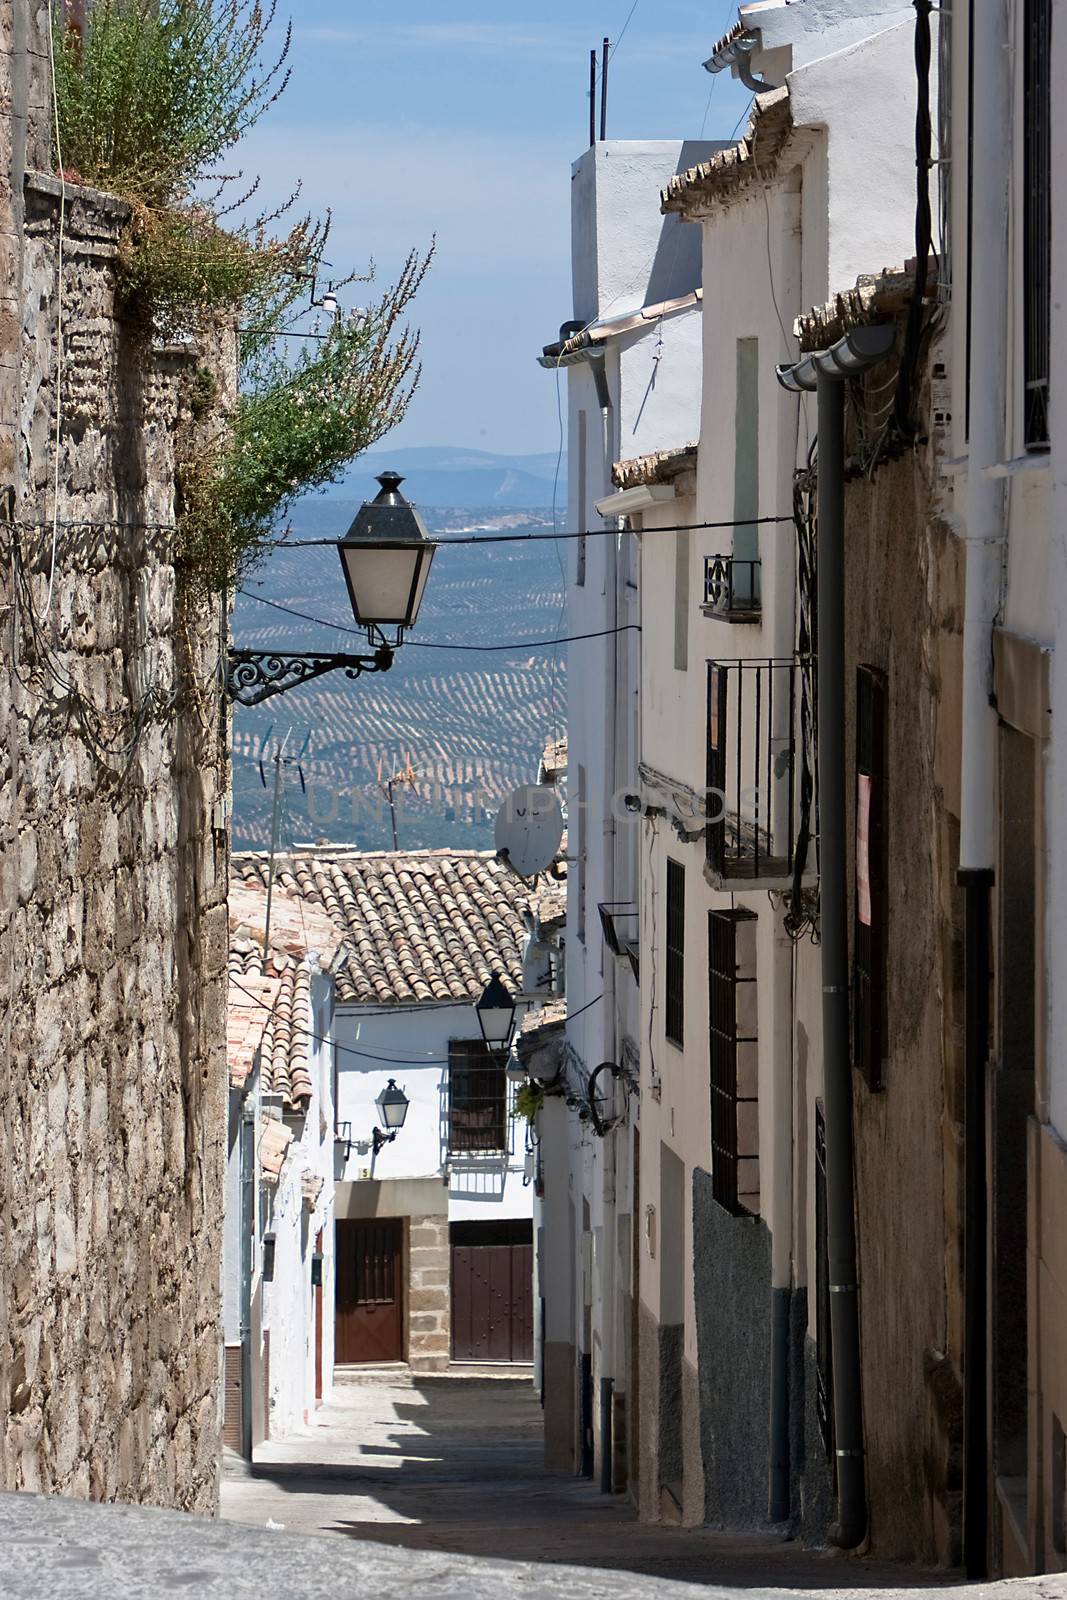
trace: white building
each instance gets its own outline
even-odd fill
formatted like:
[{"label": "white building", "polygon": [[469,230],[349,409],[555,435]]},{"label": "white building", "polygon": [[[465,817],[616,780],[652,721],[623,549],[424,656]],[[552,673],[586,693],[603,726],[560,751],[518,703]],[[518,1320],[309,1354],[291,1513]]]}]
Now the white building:
[{"label": "white building", "polygon": [[[458,1361],[533,1361],[531,1174],[527,1169],[525,1123],[514,1116],[515,1087],[506,1080],[503,1056],[486,1051],[474,1007],[492,973],[500,974],[516,998],[522,990],[527,887],[485,852],[437,851],[364,854],[338,847],[276,860],[276,882],[320,915],[326,910],[346,947],[338,967],[333,1033],[336,1130],[334,1180],[337,1268],[335,1359],[339,1365],[402,1359],[416,1369],[433,1370]],[[403,1092],[409,1107],[395,1138],[383,1140],[378,1098],[392,1081]],[[265,856],[240,856],[234,863],[247,882],[264,882],[268,868]]]},{"label": "white building", "polygon": [[[571,180],[573,313],[539,360],[566,388],[569,475],[566,528],[586,535],[566,543],[568,632],[604,635],[574,643],[569,653],[568,778],[567,1019],[562,1078],[538,1117],[544,1192],[540,1263],[545,1325],[543,1372],[547,1462],[597,1476],[603,1488],[625,1486],[631,1363],[634,1130],[629,1112],[639,1059],[639,1013],[636,969],[639,831],[623,797],[637,790],[640,592],[636,542],[612,513],[604,519],[595,504],[611,491],[611,465],[623,454],[652,451],[696,436],[701,361],[699,241],[674,218],[659,215],[658,192],[672,176],[715,152],[713,143],[607,141],[594,145],[574,165]],[[588,1105],[591,1073],[607,1062],[595,1085],[600,1121],[614,1124],[602,1137]]]},{"label": "white building", "polygon": [[330,1394],[333,1379],[334,1309],[333,1166],[334,1162],[333,963],[341,941],[329,918],[276,889],[272,897],[268,953],[265,959],[266,895],[262,886],[231,883],[228,1030],[230,1080],[224,1234],[223,1309],[225,1356],[224,1435],[226,1444],[248,1456],[263,1439],[297,1432]]},{"label": "white building", "polygon": [[[796,533],[791,516],[795,471],[806,464],[815,421],[775,380],[775,365],[797,357],[793,323],[801,309],[848,287],[871,262],[903,261],[915,222],[911,117],[883,121],[871,139],[869,104],[905,105],[913,73],[912,7],[804,3],[752,5],[710,55],[713,71],[735,62],[759,88],[746,138],[665,184],[664,208],[698,225],[702,236],[703,356],[699,449],[681,429],[662,455],[622,461],[602,513],[626,511],[642,531],[641,848],[642,1098],[641,1186],[646,1222],[640,1266],[641,1398],[639,1501],[643,1514],[742,1525],[795,1518],[820,1534],[829,1481],[816,1417],[815,1307],[807,1288],[815,1279],[813,1120],[819,1094],[819,956],[809,941],[790,938],[782,895],[798,880],[814,882],[816,816],[802,798],[801,701],[814,709],[814,676],[800,664]],[[793,1027],[798,1020],[811,1065],[798,1085]],[[807,863],[796,861],[802,828],[809,834]],[[655,532],[679,523],[695,523],[692,532]]]}]

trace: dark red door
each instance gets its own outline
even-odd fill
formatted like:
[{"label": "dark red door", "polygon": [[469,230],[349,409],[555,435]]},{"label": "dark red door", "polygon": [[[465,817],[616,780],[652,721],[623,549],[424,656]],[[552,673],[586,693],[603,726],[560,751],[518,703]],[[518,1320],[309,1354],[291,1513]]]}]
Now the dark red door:
[{"label": "dark red door", "polygon": [[403,1360],[404,1356],[402,1258],[402,1222],[398,1219],[336,1222],[336,1361],[341,1364]]},{"label": "dark red door", "polygon": [[529,1362],[533,1359],[532,1250],[531,1243],[471,1244],[455,1243],[452,1248],[452,1332],[453,1358],[458,1361]]}]

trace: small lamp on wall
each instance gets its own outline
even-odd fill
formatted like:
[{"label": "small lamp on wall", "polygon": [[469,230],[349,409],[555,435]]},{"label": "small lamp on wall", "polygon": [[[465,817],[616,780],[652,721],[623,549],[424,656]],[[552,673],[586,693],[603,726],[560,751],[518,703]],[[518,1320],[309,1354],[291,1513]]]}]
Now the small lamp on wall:
[{"label": "small lamp on wall", "polygon": [[397,1086],[394,1079],[390,1078],[385,1088],[380,1092],[375,1101],[381,1126],[375,1127],[372,1133],[372,1146],[375,1157],[384,1144],[393,1141],[404,1124],[409,1106],[409,1101],[403,1090]]}]

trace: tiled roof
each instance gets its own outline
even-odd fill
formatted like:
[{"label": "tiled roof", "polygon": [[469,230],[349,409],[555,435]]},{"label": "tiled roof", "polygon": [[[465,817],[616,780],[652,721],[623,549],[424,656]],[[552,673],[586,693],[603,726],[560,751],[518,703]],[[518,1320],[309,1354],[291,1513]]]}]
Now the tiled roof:
[{"label": "tiled roof", "polygon": [[667,482],[683,472],[695,470],[697,462],[697,443],[688,443],[681,446],[615,462],[612,468],[612,483],[620,490]]},{"label": "tiled roof", "polygon": [[[908,308],[914,291],[917,262],[913,259],[902,268],[885,269],[877,274],[859,276],[854,288],[839,293],[829,302],[805,312],[795,320],[794,329],[802,352],[824,349],[855,328],[899,314]],[[932,260],[928,269],[927,292],[934,293],[937,285],[936,262]]]},{"label": "tiled roof", "polygon": [[[516,990],[521,985],[522,913],[530,895],[527,887],[488,852],[435,851],[366,853],[325,847],[307,854],[275,859],[275,885],[314,908],[325,908],[344,941],[335,968],[338,998],[347,1003],[384,1005],[476,1000],[492,972],[499,971]],[[266,885],[268,862],[263,854],[241,854],[233,857],[232,872],[246,885]]]},{"label": "tiled roof", "polygon": [[568,751],[567,735],[549,740],[544,745],[540,764],[544,782],[554,784],[567,773]]},{"label": "tiled roof", "polygon": [[276,883],[271,902],[270,951],[264,956],[263,933],[266,917],[266,883],[247,883],[239,879],[231,882],[229,900],[230,947],[229,952],[228,1031],[233,1030],[230,1071],[234,1086],[245,1083],[258,1048],[264,1092],[282,1096],[287,1111],[305,1111],[312,1097],[312,1083],[308,1066],[312,1020],[310,993],[311,966],[308,952],[315,951],[323,967],[328,970],[336,958],[343,939],[325,913],[288,894]]},{"label": "tiled roof", "polygon": [[661,196],[662,211],[696,215],[705,212],[713,201],[727,199],[754,181],[762,182],[775,173],[779,157],[788,139],[792,126],[791,106],[788,88],[781,88],[755,97],[747,134],[738,144],[717,152],[707,160],[671,178]]},{"label": "tiled roof", "polygon": [[278,984],[258,973],[242,980],[240,989],[229,988],[227,1008],[227,1057],[230,1083],[233,1088],[243,1087],[251,1072],[258,1052],[261,1048],[265,1032],[278,991]]},{"label": "tiled roof", "polygon": [[239,931],[231,935],[229,960],[230,984],[228,1010],[245,1001],[244,991],[252,989],[253,983],[271,979],[274,995],[272,1007],[262,1023],[260,1053],[263,1091],[283,1096],[286,1110],[305,1110],[312,1097],[312,1082],[308,1068],[309,1035],[312,1025],[310,994],[311,969],[308,960],[273,949],[265,964],[262,945],[248,933]]}]

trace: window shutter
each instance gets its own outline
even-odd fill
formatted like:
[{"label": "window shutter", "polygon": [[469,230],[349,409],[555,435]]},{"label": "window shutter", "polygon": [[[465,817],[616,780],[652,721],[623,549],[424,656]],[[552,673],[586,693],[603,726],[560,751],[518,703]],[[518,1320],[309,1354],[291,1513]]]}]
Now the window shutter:
[{"label": "window shutter", "polygon": [[709,912],[709,1015],[712,1165],[712,1194],[717,1203],[733,1214],[759,1214],[758,1073],[758,1034],[756,968],[756,914],[745,908]]},{"label": "window shutter", "polygon": [[681,864],[668,858],[667,865],[666,951],[666,993],[665,1030],[667,1039],[679,1047],[684,1044],[684,956],[685,934],[685,871]]},{"label": "window shutter", "polygon": [[882,1089],[887,1032],[886,1009],[887,892],[888,872],[886,809],[886,713],[887,691],[885,674],[863,664],[857,670],[856,733],[856,814],[853,977],[853,1061],[872,1091]]}]

